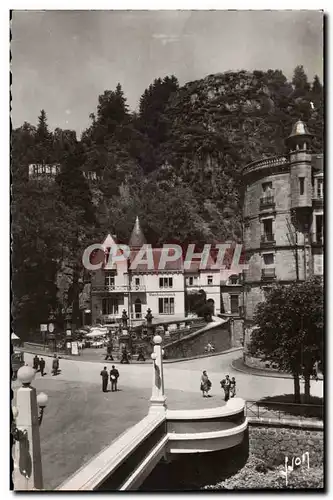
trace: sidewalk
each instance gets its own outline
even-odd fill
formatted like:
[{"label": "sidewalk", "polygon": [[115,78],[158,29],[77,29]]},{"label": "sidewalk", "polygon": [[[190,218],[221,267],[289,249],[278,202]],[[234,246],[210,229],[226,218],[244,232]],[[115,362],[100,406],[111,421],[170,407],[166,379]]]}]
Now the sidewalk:
[{"label": "sidewalk", "polygon": [[[232,361],[231,364],[232,368],[240,372],[247,374],[251,374],[256,376],[276,378],[289,379],[293,379],[292,375],[288,373],[262,369],[251,367],[245,364],[243,358],[239,358]],[[319,380],[323,380],[323,376],[321,373],[317,375]]]},{"label": "sidewalk", "polygon": [[[97,349],[93,351],[90,349],[83,349],[79,356],[52,352],[50,351],[45,351],[36,347],[31,347],[27,348],[21,347],[16,349],[29,354],[34,354],[45,357],[53,357],[55,353],[61,359],[65,359],[86,362],[98,362],[108,364],[120,364],[120,360],[116,359],[112,361],[104,359],[107,354],[101,349]],[[242,350],[242,347],[235,347],[222,352],[205,354],[195,356],[186,358],[168,359],[163,360],[163,364],[176,363],[198,359],[218,356]],[[149,356],[147,357],[145,362],[141,361],[131,360],[129,364],[135,364],[142,365],[147,364],[151,361]]]}]

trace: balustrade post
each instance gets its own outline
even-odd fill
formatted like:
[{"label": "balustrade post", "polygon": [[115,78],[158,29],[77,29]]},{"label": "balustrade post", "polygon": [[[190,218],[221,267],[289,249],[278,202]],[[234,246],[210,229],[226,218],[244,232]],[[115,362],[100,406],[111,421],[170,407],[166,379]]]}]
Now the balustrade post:
[{"label": "balustrade post", "polygon": [[162,359],[163,355],[162,345],[162,340],[161,336],[157,335],[153,338],[154,347],[154,351],[151,355],[153,362],[153,372],[152,391],[150,411],[162,410],[166,410],[166,397],[164,393],[164,386],[163,363]]},{"label": "balustrade post", "polygon": [[43,488],[42,466],[40,440],[39,426],[41,422],[42,414],[38,416],[38,405],[36,393],[36,389],[30,385],[36,373],[31,367],[26,366],[19,368],[17,377],[23,385],[17,390],[16,399],[16,406],[13,410],[15,420],[12,427],[12,433],[15,439],[14,450],[14,462],[13,479],[15,491],[42,490]]}]

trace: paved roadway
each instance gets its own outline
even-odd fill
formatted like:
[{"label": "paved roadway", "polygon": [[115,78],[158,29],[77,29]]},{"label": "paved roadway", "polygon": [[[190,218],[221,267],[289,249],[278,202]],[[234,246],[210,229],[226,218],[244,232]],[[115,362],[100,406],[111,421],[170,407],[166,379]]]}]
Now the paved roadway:
[{"label": "paved roadway", "polygon": [[[293,379],[286,379],[257,376],[250,374],[238,372],[231,367],[231,361],[241,355],[241,350],[211,357],[178,362],[176,363],[164,364],[164,379],[166,396],[169,390],[178,390],[191,393],[199,392],[200,379],[202,371],[206,369],[212,382],[212,395],[222,395],[219,381],[227,374],[236,378],[237,386],[237,396],[249,400],[257,400],[263,397],[293,393]],[[60,359],[60,365],[61,373],[55,378],[62,381],[101,384],[100,372],[103,367],[103,361],[90,362],[86,361]],[[120,378],[119,382],[122,387],[147,389],[151,388],[153,378],[152,363],[147,361],[146,364],[135,364],[123,365],[115,363],[120,373]],[[311,395],[323,398],[323,381],[311,381]],[[45,383],[48,378],[52,379],[50,372],[52,359],[45,357],[47,374],[44,378]],[[25,359],[31,366],[33,354],[25,353]],[[110,362],[107,368],[111,368]]]}]

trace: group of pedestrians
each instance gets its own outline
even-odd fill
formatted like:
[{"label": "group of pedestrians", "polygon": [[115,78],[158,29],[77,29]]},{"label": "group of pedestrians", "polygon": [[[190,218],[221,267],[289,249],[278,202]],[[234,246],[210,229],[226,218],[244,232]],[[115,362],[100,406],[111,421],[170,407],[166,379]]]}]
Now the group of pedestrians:
[{"label": "group of pedestrians", "polygon": [[[224,379],[220,383],[225,395],[224,399],[226,402],[231,398],[235,397],[236,393],[236,381],[234,376],[230,380],[230,376],[226,375]],[[208,376],[206,371],[204,371],[201,377],[200,386],[200,390],[202,391],[203,397],[210,397],[209,392],[212,386],[212,384]]]},{"label": "group of pedestrians", "polygon": [[[42,378],[45,374],[45,365],[46,365],[45,361],[42,356],[40,359],[36,354],[33,359],[33,368],[36,372],[40,371]],[[54,376],[58,374],[59,372],[59,359],[55,353],[52,362],[52,375]]]},{"label": "group of pedestrians", "polygon": [[100,374],[102,378],[102,391],[104,392],[108,392],[108,388],[109,376],[110,376],[111,385],[111,391],[114,392],[118,390],[117,385],[119,377],[119,371],[114,367],[116,366],[112,365],[112,369],[110,371],[110,375],[109,374],[105,365],[104,368],[101,372]]},{"label": "group of pedestrians", "polygon": [[221,387],[224,391],[225,395],[225,401],[227,401],[231,398],[235,397],[236,393],[236,385],[235,376],[230,379],[230,375],[226,375],[224,379],[220,381]]},{"label": "group of pedestrians", "polygon": [[44,359],[41,357],[40,359],[36,354],[35,357],[33,359],[33,368],[36,372],[40,371],[42,377],[44,376],[45,364],[46,364]]}]

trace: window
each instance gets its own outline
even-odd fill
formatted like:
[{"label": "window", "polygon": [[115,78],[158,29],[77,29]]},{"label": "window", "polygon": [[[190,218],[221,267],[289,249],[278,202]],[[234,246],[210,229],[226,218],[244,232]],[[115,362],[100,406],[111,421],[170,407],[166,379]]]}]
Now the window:
[{"label": "window", "polygon": [[273,239],[273,220],[271,219],[264,219],[263,222],[263,236],[265,241],[272,241]]},{"label": "window", "polygon": [[212,285],[213,283],[213,276],[209,275],[211,276],[207,276],[207,285]]},{"label": "window", "polygon": [[266,182],[262,184],[262,189],[264,196],[271,196],[272,192],[272,182]]},{"label": "window", "polygon": [[198,283],[198,277],[196,276],[189,276],[188,278],[187,276],[186,282],[188,286],[196,286]]},{"label": "window", "polygon": [[299,183],[300,195],[304,195],[304,184],[305,178],[303,177],[299,177]]},{"label": "window", "polygon": [[239,296],[237,295],[230,295],[230,305],[231,313],[234,314],[238,314],[239,312]]},{"label": "window", "polygon": [[115,280],[114,273],[107,272],[106,274],[105,272],[105,286],[108,287],[114,287],[115,283]]},{"label": "window", "polygon": [[316,242],[319,243],[323,243],[323,216],[321,213],[320,215],[316,215]]},{"label": "window", "polygon": [[272,253],[266,253],[268,254],[263,254],[263,257],[264,263],[266,266],[275,264],[274,263],[274,254]]},{"label": "window", "polygon": [[102,301],[102,311],[103,315],[114,315],[118,314],[118,300],[115,298],[104,298]]},{"label": "window", "polygon": [[134,313],[135,319],[140,319],[142,316],[142,306],[141,301],[139,298],[135,300],[134,309]]},{"label": "window", "polygon": [[135,286],[138,287],[140,286],[140,278],[135,278]]},{"label": "window", "polygon": [[316,193],[318,198],[323,198],[323,179],[318,178],[317,181],[317,193]]},{"label": "window", "polygon": [[237,275],[232,275],[234,276],[230,276],[229,280],[231,285],[237,285],[239,281],[239,279]]},{"label": "window", "polygon": [[167,277],[162,277],[164,278],[159,278],[159,287],[162,288],[172,288],[173,286],[173,278]]},{"label": "window", "polygon": [[159,298],[159,314],[170,314],[170,315],[174,314],[174,298],[172,297],[162,297],[164,298]]}]

